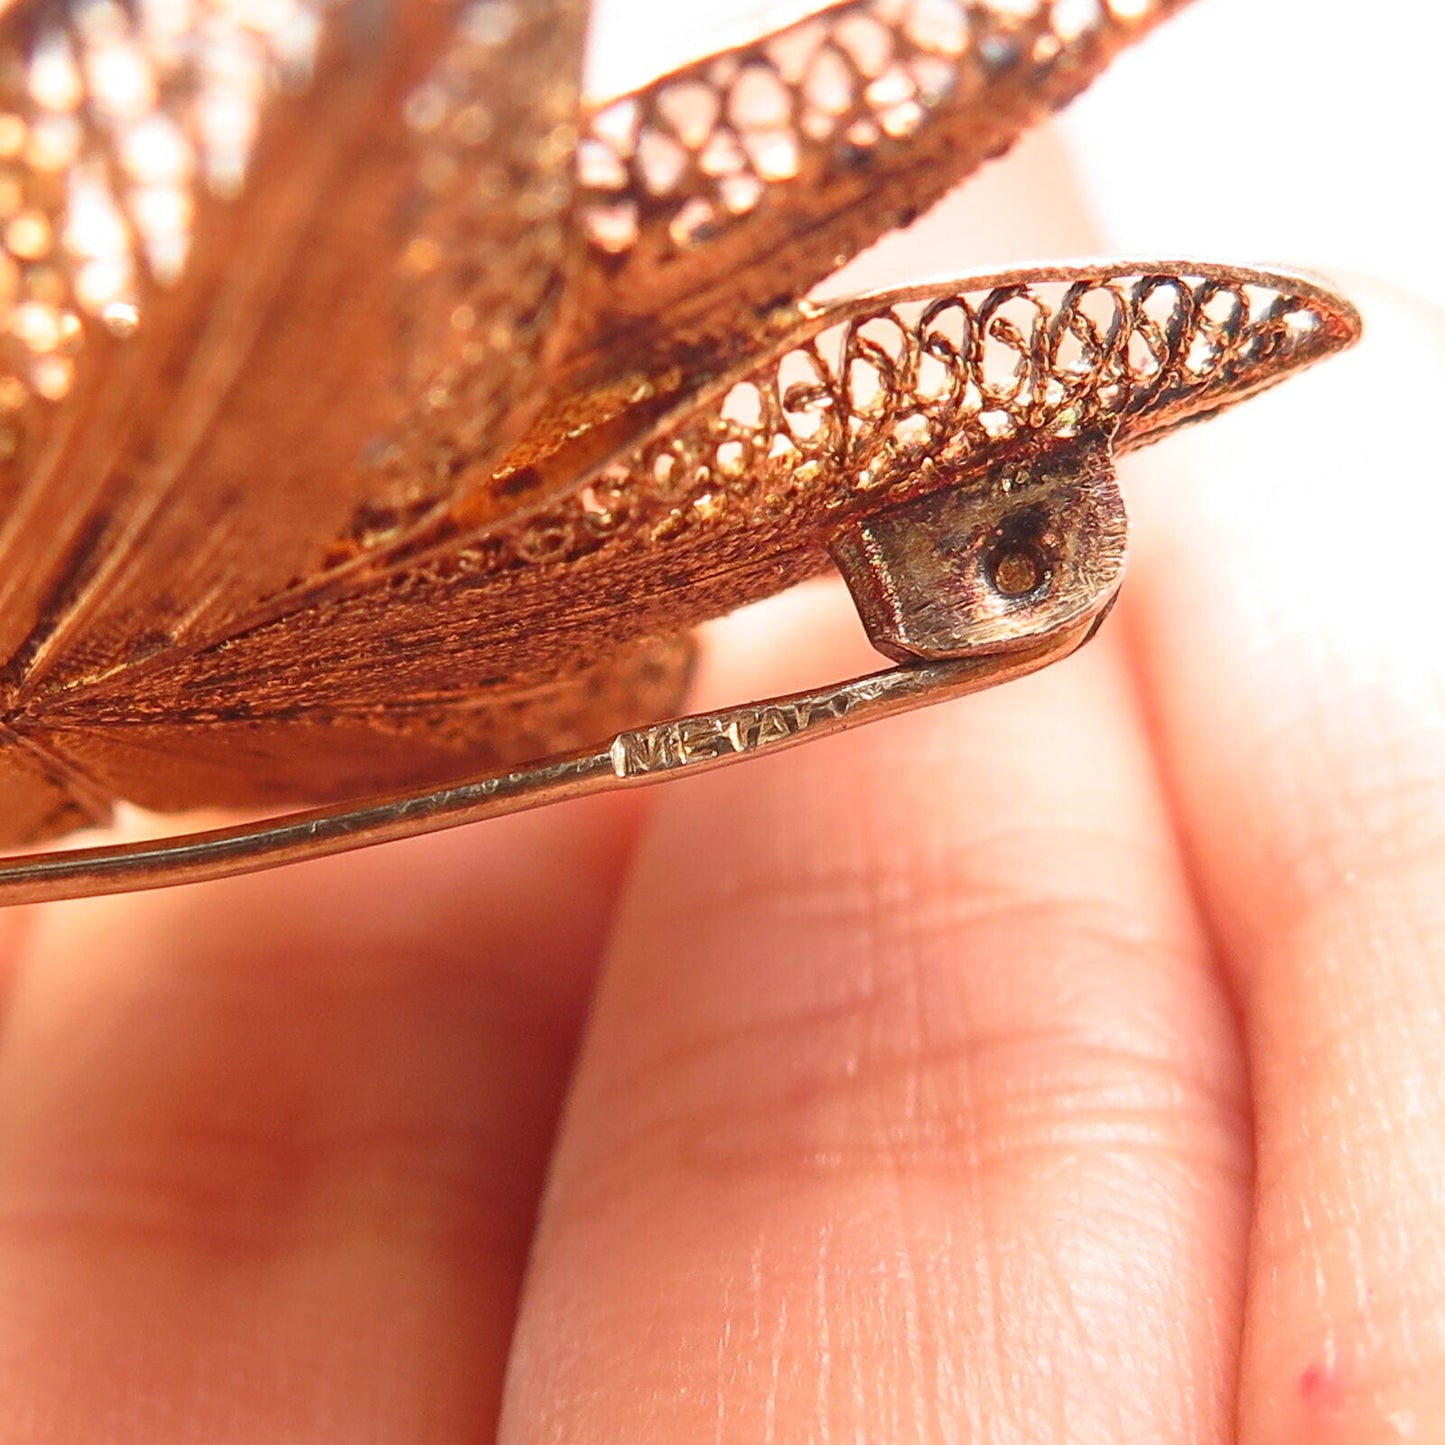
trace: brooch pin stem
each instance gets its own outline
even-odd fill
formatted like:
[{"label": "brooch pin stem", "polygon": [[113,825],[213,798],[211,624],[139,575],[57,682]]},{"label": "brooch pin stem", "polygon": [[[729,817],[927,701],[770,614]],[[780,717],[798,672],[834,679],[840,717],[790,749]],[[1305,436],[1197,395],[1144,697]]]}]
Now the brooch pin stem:
[{"label": "brooch pin stem", "polygon": [[1037,671],[1077,650],[1097,626],[1098,614],[1025,651],[899,666],[828,687],[712,712],[691,715],[620,733],[603,746],[472,779],[446,788],[380,797],[364,804],[303,811],[282,818],[163,840],[20,856],[0,862],[0,907],[212,881],[474,823],[563,801],[712,770],[991,687]]}]

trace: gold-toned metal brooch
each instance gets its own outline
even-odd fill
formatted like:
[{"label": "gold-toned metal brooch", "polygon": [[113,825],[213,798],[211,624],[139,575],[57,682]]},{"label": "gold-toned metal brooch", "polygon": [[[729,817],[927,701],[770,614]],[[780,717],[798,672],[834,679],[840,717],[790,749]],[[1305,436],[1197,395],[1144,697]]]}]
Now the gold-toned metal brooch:
[{"label": "gold-toned metal brooch", "polygon": [[[1076,649],[1109,609],[1122,577],[1127,523],[1111,460],[1352,343],[1360,325],[1348,302],[1304,276],[1192,262],[1041,267],[818,305],[806,294],[853,253],[909,220],[1090,79],[1184,0],[847,0],[602,105],[579,99],[586,0],[21,0],[0,13],[0,840],[13,849],[106,821],[116,799],[154,808],[326,806],[261,823],[154,843],[33,854],[0,862],[0,903],[219,877],[740,759],[1029,672]],[[832,566],[840,569],[890,669],[819,691],[680,719],[694,625]]]}]

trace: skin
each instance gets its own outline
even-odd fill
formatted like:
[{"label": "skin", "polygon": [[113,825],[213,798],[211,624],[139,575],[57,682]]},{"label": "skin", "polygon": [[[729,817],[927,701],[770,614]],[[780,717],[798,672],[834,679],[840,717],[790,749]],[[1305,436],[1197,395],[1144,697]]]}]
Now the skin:
[{"label": "skin", "polygon": [[[1433,417],[1445,363],[1445,320],[1409,298],[1354,285],[1371,333],[1358,353],[1125,466],[1137,534],[1125,599],[1099,641],[1044,676],[731,772],[226,884],[0,917],[0,1434],[8,1441],[684,1442],[1246,1442],[1445,1442],[1445,652],[1438,639],[1439,476],[1410,419]],[[873,666],[839,589],[821,585],[718,629],[707,656],[705,699],[749,697]]]}]

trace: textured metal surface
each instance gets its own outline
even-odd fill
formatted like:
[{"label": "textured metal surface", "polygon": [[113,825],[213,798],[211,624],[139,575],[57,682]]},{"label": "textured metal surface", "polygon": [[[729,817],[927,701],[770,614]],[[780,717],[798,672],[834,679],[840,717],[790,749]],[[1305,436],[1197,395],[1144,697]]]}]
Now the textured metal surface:
[{"label": "textured metal surface", "polygon": [[831,551],[851,590],[869,638],[880,651],[900,662],[984,654],[1001,655],[1077,626],[1110,603],[1123,577],[1128,519],[1115,477],[1108,438],[1097,433],[1082,438],[1049,442],[1007,464],[979,487],[947,487],[837,530]]},{"label": "textured metal surface", "polygon": [[582,223],[589,242],[586,300],[609,344],[677,351],[738,347],[738,315],[790,305],[848,256],[919,214],[981,162],[1004,151],[1029,125],[1076,94],[1122,49],[1176,9],[1184,0],[1133,0],[1129,3],[975,3],[971,0],[845,0],[793,25],[682,69],[588,114],[578,155]]},{"label": "textured metal surface", "polygon": [[710,771],[1022,677],[1068,655],[1091,635],[1086,625],[1060,633],[1044,643],[1003,658],[968,658],[891,670],[817,690],[625,730],[601,745],[423,793],[374,798],[350,808],[315,810],[261,824],[243,825],[160,842],[113,845],[0,861],[0,907],[205,881],[326,856],[604,792]]},{"label": "textured metal surface", "polygon": [[[1173,261],[1036,268],[816,306],[805,290],[1064,102],[1179,0],[851,0],[610,101],[580,102],[583,0],[302,1],[261,7],[248,0],[69,0],[0,14],[0,237],[0,604],[0,844],[20,844],[102,819],[120,797],[160,809],[336,800],[438,784],[653,724],[681,703],[692,626],[841,561],[882,648],[897,657],[984,653],[969,687],[1082,635],[1113,598],[1124,543],[1109,457],[1240,399],[1350,343],[1359,319],[1330,289],[1304,276]],[[885,687],[922,701],[918,680]]]}]

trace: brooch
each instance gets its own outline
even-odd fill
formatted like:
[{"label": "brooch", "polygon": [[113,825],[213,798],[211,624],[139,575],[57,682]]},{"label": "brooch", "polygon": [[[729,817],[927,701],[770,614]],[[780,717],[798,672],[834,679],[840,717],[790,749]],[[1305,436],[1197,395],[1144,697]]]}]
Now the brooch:
[{"label": "brooch", "polygon": [[[585,0],[381,4],[358,0],[69,0],[11,6],[0,26],[0,844],[22,850],[107,819],[117,799],[162,811],[221,804],[269,814],[268,821],[148,843],[31,853],[0,861],[0,903],[209,879],[736,761],[1028,673],[1077,649],[1107,613],[1123,576],[1127,522],[1112,459],[1351,345],[1359,317],[1322,282],[1284,272],[1170,260],[1034,267],[820,304],[808,292],[854,253],[910,219],[1073,94],[1184,0],[846,0],[601,104],[580,99]],[[694,625],[831,567],[840,571],[888,668],[809,693],[682,717]]]}]

